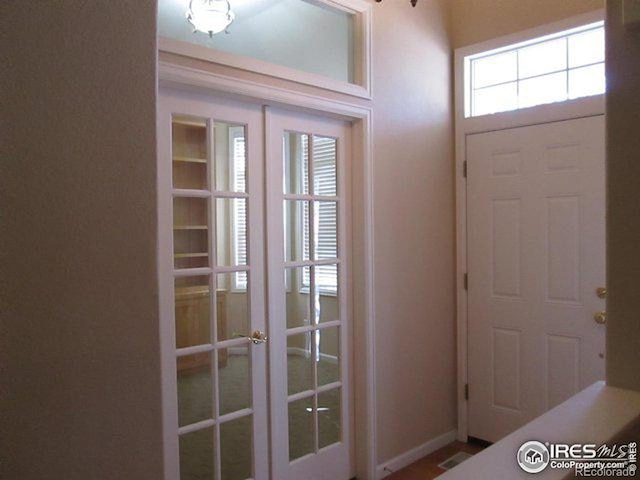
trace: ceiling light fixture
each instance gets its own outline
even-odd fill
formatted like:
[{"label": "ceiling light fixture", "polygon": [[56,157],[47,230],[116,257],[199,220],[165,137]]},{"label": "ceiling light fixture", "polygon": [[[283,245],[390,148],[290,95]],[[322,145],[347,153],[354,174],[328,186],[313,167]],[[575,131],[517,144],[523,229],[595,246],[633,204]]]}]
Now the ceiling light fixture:
[{"label": "ceiling light fixture", "polygon": [[225,30],[233,21],[235,17],[228,0],[190,0],[189,7],[185,14],[188,21],[194,28],[194,33],[199,31],[208,34],[210,38],[215,34]]}]

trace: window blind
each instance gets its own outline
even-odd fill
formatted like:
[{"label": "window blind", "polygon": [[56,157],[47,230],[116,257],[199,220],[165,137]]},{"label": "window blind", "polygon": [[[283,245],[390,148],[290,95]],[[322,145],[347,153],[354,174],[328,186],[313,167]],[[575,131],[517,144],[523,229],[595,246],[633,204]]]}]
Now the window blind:
[{"label": "window blind", "polygon": [[[247,208],[245,199],[234,199],[232,209],[233,222],[232,243],[233,256],[235,265],[243,265],[247,264]],[[230,131],[232,150],[232,182],[234,191],[246,191],[246,165],[245,146],[244,129],[240,126],[238,131]],[[234,289],[243,290],[247,287],[247,272],[239,272],[234,275]]]}]

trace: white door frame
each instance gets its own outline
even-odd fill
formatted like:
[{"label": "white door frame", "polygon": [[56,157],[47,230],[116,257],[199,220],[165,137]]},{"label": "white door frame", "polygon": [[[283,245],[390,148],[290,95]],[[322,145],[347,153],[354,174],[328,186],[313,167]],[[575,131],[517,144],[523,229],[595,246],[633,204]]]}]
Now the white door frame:
[{"label": "white door frame", "polygon": [[[372,114],[371,109],[357,104],[299,92],[289,89],[273,86],[159,61],[158,72],[160,85],[209,94],[217,94],[310,113],[335,117],[352,122],[352,197],[351,201],[352,241],[351,257],[352,279],[352,299],[353,375],[355,443],[354,453],[357,478],[363,480],[374,480],[376,469],[375,337],[375,313],[373,222],[373,176],[371,126]],[[170,448],[172,432],[165,427],[163,434],[165,449]],[[165,452],[165,459],[171,456]]]},{"label": "white door frame", "polygon": [[465,166],[466,156],[466,139],[467,135],[605,114],[605,95],[600,95],[490,115],[465,118],[465,86],[464,57],[491,50],[603,20],[604,9],[591,12],[458,49],[454,52],[455,96],[455,156],[456,200],[456,306],[457,356],[457,385],[458,441],[468,441],[468,403],[466,399],[466,391],[468,379],[467,341],[468,317],[467,306],[468,294],[465,283],[465,275],[467,271],[467,208]]}]

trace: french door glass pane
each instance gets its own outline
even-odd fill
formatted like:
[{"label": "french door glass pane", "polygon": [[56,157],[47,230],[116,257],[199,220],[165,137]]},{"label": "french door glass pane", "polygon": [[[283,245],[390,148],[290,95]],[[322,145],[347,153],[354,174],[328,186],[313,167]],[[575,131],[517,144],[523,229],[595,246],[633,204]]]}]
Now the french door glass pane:
[{"label": "french door glass pane", "polygon": [[247,264],[247,201],[243,198],[215,198],[216,212],[216,229],[215,233],[216,241],[216,257],[218,266],[238,266]]},{"label": "french door glass pane", "polygon": [[209,244],[208,239],[209,215],[208,200],[204,198],[178,197],[173,199],[174,231],[174,268],[186,268],[205,267],[209,265]]},{"label": "french door glass pane", "polygon": [[289,441],[289,457],[291,461],[311,453],[315,452],[315,438],[314,397],[309,397],[288,403]]},{"label": "french door glass pane", "polygon": [[315,334],[317,347],[319,353],[316,360],[317,366],[317,386],[323,386],[340,380],[340,371],[339,366],[340,354],[340,338],[339,327],[331,327],[317,330]]},{"label": "french door glass pane", "polygon": [[214,154],[215,176],[215,190],[219,191],[234,192],[246,192],[247,179],[246,162],[246,143],[245,126],[217,121],[214,124]]},{"label": "french door glass pane", "polygon": [[210,276],[180,277],[175,280],[175,318],[176,348],[182,348],[211,343],[211,326]]},{"label": "french door glass pane", "polygon": [[338,265],[319,265],[314,268],[315,288],[314,316],[317,322],[321,323],[339,320],[340,318],[338,295]]},{"label": "french door glass pane", "polygon": [[250,347],[246,344],[229,348],[219,349],[218,364],[219,398],[220,398],[219,411],[220,415],[223,415],[251,407],[251,366]]},{"label": "french door glass pane", "polygon": [[181,435],[179,439],[180,480],[216,480],[214,457],[214,428],[207,428],[201,430]]},{"label": "french door glass pane", "polygon": [[313,369],[312,356],[313,352],[312,343],[312,332],[305,333],[288,336],[287,341],[287,367],[288,389],[289,395],[313,389]]},{"label": "french door glass pane", "polygon": [[222,341],[241,336],[249,336],[250,326],[248,289],[246,287],[248,272],[230,272],[216,274],[216,297],[217,295],[216,312],[217,340]]},{"label": "french door glass pane", "polygon": [[309,202],[305,201],[289,200],[284,200],[284,207],[285,248],[285,259],[288,261],[302,261],[309,260]]},{"label": "french door glass pane", "polygon": [[208,156],[207,126],[206,119],[195,118],[186,116],[174,116],[172,124],[172,155],[173,187],[183,189],[206,189],[208,184],[208,176],[207,172]]},{"label": "french door glass pane", "polygon": [[283,160],[284,182],[284,194],[309,194],[309,153],[308,148],[309,140],[309,136],[305,134],[293,132],[285,132],[283,138]]},{"label": "french door glass pane", "polygon": [[251,415],[243,417],[220,424],[221,472],[221,478],[224,480],[243,480],[252,477],[253,452],[252,437],[253,419]]},{"label": "french door glass pane", "polygon": [[324,259],[336,258],[338,254],[337,247],[337,202],[319,201],[315,203],[314,215],[315,217],[314,241],[315,251],[315,260]]},{"label": "french door glass pane", "polygon": [[313,195],[334,196],[337,194],[337,139],[318,136],[313,136],[313,178],[314,184]]},{"label": "french door glass pane", "polygon": [[337,388],[329,391],[318,394],[318,438],[319,448],[323,448],[332,444],[340,441],[341,437],[341,389]]},{"label": "french door glass pane", "polygon": [[177,357],[177,375],[178,409],[179,426],[184,426],[213,418],[214,414],[213,409],[212,365],[210,352],[205,352],[192,355]]},{"label": "french door glass pane", "polygon": [[309,291],[310,273],[310,267],[306,266],[304,267],[294,267],[285,269],[285,285],[287,328],[292,328],[309,325],[311,323]]}]

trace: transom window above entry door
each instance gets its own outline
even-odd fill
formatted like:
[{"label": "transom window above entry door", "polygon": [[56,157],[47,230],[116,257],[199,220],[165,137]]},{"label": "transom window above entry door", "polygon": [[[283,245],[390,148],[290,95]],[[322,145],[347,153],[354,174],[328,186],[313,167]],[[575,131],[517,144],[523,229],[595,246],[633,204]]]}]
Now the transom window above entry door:
[{"label": "transom window above entry door", "polygon": [[601,94],[605,93],[605,51],[604,22],[600,21],[565,31],[465,57],[464,62],[465,94],[465,117],[478,116]]}]

